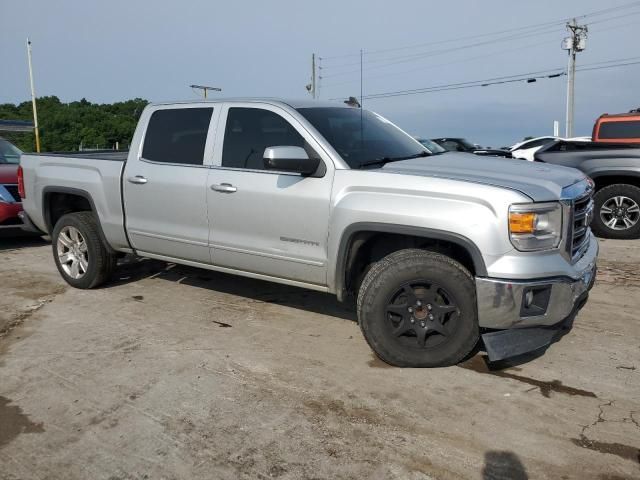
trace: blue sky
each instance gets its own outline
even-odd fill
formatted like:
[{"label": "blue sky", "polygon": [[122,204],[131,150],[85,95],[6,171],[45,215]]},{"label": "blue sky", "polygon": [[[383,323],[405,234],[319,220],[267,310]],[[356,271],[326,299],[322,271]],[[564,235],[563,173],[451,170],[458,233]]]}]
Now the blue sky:
[{"label": "blue sky", "polygon": [[[365,49],[364,92],[369,94],[476,80],[565,67],[568,55],[559,46],[566,33],[560,20],[631,3],[627,0],[608,2],[588,0],[541,0],[527,2],[503,0],[431,2],[422,0],[305,2],[301,0],[245,1],[216,1],[182,0],[178,2],[139,0],[101,2],[88,0],[0,0],[0,62],[0,103],[25,101],[29,96],[25,43],[28,35],[33,43],[37,95],[56,95],[66,102],[84,97],[93,102],[111,102],[140,96],[153,101],[198,98],[187,85],[195,83],[222,86],[224,96],[260,96],[305,97],[312,51],[324,58],[320,95],[325,99],[359,95],[359,49]],[[465,136],[477,143],[494,146],[508,145],[528,135],[552,134],[553,119],[564,122],[566,82],[563,77],[527,84],[523,82],[366,101],[365,106],[388,117],[410,133],[422,136]],[[640,106],[640,65],[578,73],[576,84],[576,135],[588,135],[596,117],[602,113],[622,112]],[[636,32],[640,26],[640,1],[634,7],[585,18],[590,29],[587,50],[578,56],[578,65],[639,56]],[[545,28],[493,36],[482,35],[549,22],[556,23]]]}]

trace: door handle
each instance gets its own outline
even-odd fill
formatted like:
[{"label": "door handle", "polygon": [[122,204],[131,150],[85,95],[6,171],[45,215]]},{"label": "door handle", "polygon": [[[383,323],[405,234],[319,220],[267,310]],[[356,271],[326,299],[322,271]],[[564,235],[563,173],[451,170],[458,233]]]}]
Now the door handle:
[{"label": "door handle", "polygon": [[127,179],[130,183],[137,184],[146,184],[148,180],[144,176],[138,175],[133,177],[128,177],[128,179]]},{"label": "door handle", "polygon": [[228,183],[223,183],[219,184],[215,184],[210,187],[212,190],[223,193],[233,193],[237,191],[237,187],[234,186]]}]

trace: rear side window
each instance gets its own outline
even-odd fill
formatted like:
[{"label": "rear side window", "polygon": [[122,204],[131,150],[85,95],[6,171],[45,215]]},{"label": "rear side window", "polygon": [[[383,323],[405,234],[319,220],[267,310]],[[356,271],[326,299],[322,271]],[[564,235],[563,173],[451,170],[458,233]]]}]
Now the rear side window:
[{"label": "rear side window", "polygon": [[208,129],[212,114],[214,108],[183,108],[181,109],[169,109],[155,111],[150,118],[144,142],[142,155],[144,159],[156,162],[193,165],[202,165]]},{"label": "rear side window", "polygon": [[266,148],[276,146],[294,146],[305,147],[305,140],[287,120],[272,111],[256,108],[244,108],[236,107],[229,109],[227,118],[222,155],[222,166],[227,167],[260,170],[264,169],[263,155]]},{"label": "rear side window", "polygon": [[598,135],[600,139],[633,139],[640,138],[640,120],[635,120],[631,121],[601,122]]}]

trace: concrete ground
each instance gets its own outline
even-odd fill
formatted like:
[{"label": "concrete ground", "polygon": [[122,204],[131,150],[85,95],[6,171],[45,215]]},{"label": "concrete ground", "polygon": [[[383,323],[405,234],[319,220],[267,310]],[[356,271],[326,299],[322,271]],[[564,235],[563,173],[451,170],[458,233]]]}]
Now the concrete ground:
[{"label": "concrete ground", "polygon": [[35,239],[0,240],[0,479],[269,479],[387,479],[526,479],[640,479],[640,274],[640,242],[601,242],[600,274],[587,306],[577,316],[572,330],[542,354],[489,369],[481,352],[463,365],[439,369],[392,369],[373,356],[354,321],[354,313],[329,295],[158,262],[144,261],[121,266],[114,281],[100,290],[84,291],[68,288],[56,272],[48,245]]}]

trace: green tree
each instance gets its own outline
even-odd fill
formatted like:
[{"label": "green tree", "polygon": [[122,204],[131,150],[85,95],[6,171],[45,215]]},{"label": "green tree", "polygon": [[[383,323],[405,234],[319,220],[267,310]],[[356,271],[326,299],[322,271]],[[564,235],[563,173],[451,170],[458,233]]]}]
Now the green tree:
[{"label": "green tree", "polygon": [[[92,103],[83,98],[79,101],[62,103],[57,96],[38,97],[37,104],[40,129],[41,151],[45,152],[78,150],[81,144],[86,148],[114,148],[117,143],[122,150],[128,148],[140,115],[148,102],[139,98],[111,104],[100,104]],[[19,104],[0,104],[0,119],[9,120],[32,120],[31,102],[27,101]],[[0,131],[0,135],[8,138],[24,151],[35,151],[34,133],[14,133],[9,135]]]}]

